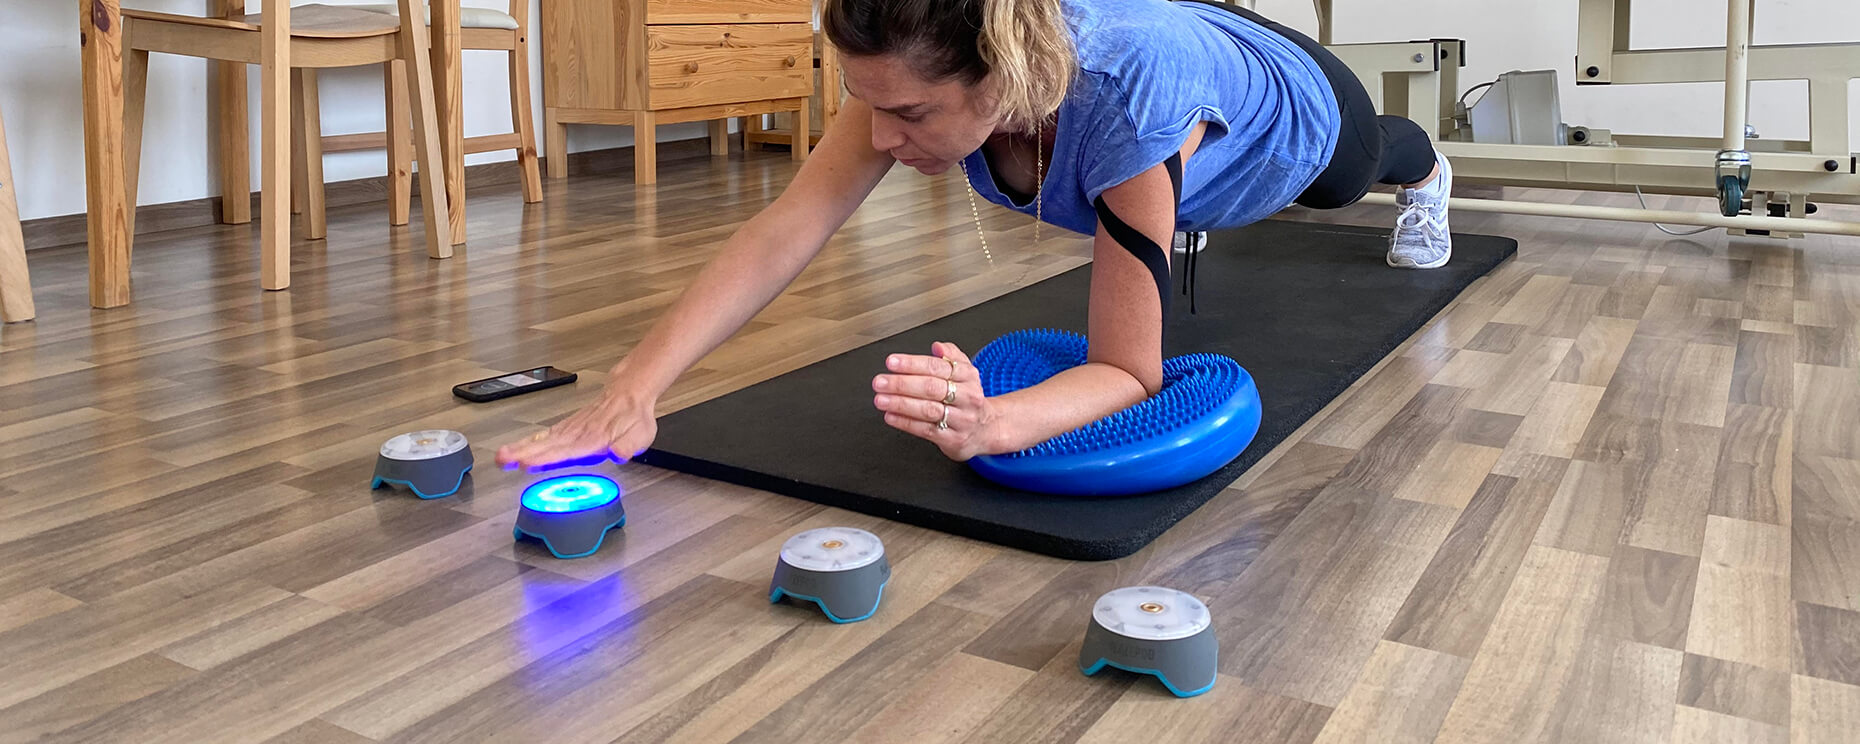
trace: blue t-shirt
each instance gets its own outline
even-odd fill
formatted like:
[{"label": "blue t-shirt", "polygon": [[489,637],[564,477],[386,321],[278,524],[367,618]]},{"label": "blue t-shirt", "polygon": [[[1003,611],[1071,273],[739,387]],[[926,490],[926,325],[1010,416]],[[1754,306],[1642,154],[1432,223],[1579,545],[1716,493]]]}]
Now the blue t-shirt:
[{"label": "blue t-shirt", "polygon": [[[1232,12],[1198,3],[1163,0],[1062,0],[1063,14],[1071,28],[1081,69],[1058,112],[1056,140],[1044,182],[1045,221],[1085,234],[1096,233],[1097,219],[1092,203],[1102,192],[1158,165],[1182,147],[1198,122],[1209,122],[1202,141],[1186,163],[1177,230],[1199,231],[1239,226],[1262,220],[1291,204],[1327,166],[1337,138],[1339,113],[1328,81],[1309,55],[1289,40]],[[975,191],[988,201],[1032,215],[1032,198],[1017,204],[999,191],[981,149],[965,158]]]}]

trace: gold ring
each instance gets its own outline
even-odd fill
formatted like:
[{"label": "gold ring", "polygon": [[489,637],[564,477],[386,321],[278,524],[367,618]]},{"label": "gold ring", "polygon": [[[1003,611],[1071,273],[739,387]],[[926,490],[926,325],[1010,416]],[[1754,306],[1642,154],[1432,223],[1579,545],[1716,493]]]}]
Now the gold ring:
[{"label": "gold ring", "polygon": [[942,401],[946,407],[955,404],[957,393],[956,385],[953,381],[947,381],[947,391]]},{"label": "gold ring", "polygon": [[544,430],[536,433],[532,435],[531,440],[537,442],[545,440],[548,436],[548,431]]},{"label": "gold ring", "polygon": [[958,369],[957,363],[954,359],[946,358],[945,359],[950,365],[951,370],[949,376],[945,379],[953,380],[953,378],[956,374]]}]

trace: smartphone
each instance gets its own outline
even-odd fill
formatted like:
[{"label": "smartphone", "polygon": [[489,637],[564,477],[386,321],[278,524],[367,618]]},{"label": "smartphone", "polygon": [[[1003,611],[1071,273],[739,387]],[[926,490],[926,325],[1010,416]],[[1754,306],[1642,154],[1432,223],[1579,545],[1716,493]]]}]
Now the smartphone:
[{"label": "smartphone", "polygon": [[472,402],[488,402],[571,383],[577,379],[577,375],[550,366],[536,368],[454,385],[453,391],[456,396]]}]

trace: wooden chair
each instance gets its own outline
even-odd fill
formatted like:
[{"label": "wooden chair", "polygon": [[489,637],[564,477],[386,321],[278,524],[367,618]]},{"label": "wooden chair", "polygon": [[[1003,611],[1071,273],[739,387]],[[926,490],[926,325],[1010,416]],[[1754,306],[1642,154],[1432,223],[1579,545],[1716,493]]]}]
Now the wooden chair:
[{"label": "wooden chair", "polygon": [[[524,201],[531,204],[542,200],[541,179],[532,113],[528,37],[528,1],[508,0],[508,12],[470,6],[459,9],[460,49],[507,52],[512,132],[462,139],[463,154],[515,150],[521,173]],[[391,224],[400,225],[408,221],[413,160],[407,141],[408,89],[403,67],[394,63],[384,70],[388,131],[332,136],[321,136],[314,71],[306,71],[304,112],[299,118],[309,162],[322,153],[386,148],[389,165],[389,211]],[[308,173],[300,182],[308,194],[301,206],[315,229],[322,225],[322,179]],[[397,4],[363,4],[342,6],[398,16]],[[463,197],[462,181],[452,187],[455,194]],[[465,209],[462,201],[451,205],[456,212]],[[463,231],[454,231],[455,241],[462,241]],[[434,59],[434,65],[457,63]]]},{"label": "wooden chair", "polygon": [[[371,65],[398,61],[412,64],[414,135],[422,163],[440,163],[427,26],[378,13],[316,4],[291,8],[288,0],[264,0],[262,15],[240,15],[237,1],[225,4],[226,17],[209,18],[124,10],[125,170],[132,232],[149,52],[156,52],[259,65],[262,91],[261,286],[271,291],[289,286],[291,152],[290,147],[290,76],[301,69]],[[421,178],[428,256],[450,258],[452,247],[442,168],[422,168]],[[248,167],[243,148],[222,146],[222,164],[228,181]],[[235,115],[224,110],[223,134],[245,131],[242,103]],[[226,200],[248,199],[249,191],[228,190]],[[223,96],[222,105],[243,96],[236,95]],[[399,0],[405,9],[418,0]],[[231,88],[223,74],[222,93]]]},{"label": "wooden chair", "polygon": [[32,320],[36,314],[32,297],[9,155],[6,140],[3,115],[0,115],[0,322],[10,323]]}]

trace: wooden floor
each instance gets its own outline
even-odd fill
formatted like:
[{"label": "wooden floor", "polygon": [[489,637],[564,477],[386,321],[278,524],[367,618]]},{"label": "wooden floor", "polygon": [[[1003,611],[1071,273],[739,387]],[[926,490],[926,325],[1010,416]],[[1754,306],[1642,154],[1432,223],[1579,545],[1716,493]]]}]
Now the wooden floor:
[{"label": "wooden floor", "polygon": [[[510,539],[518,491],[530,478],[490,467],[491,449],[572,411],[733,228],[775,196],[794,171],[783,153],[667,160],[659,187],[634,188],[628,171],[549,183],[544,204],[524,206],[515,185],[471,194],[471,243],[447,262],[425,259],[418,233],[386,226],[384,206],[332,212],[327,242],[298,244],[288,293],[260,293],[252,228],[206,227],[141,240],[128,309],[89,311],[80,248],[32,253],[41,320],[0,334],[0,741],[839,742],[1410,742],[1854,742],[1860,730],[1860,243],[1830,239],[1669,238],[1644,225],[1460,214],[1454,228],[1516,236],[1522,249],[1241,481],[1137,555],[1107,564],[1066,562],[634,465],[621,470],[631,522],[597,556],[565,562]],[[988,215],[998,267],[982,259],[960,184],[899,169],[787,295],[679,384],[668,411],[854,347],[1082,263],[1087,243],[1068,237],[1026,251],[1027,219],[996,210]],[[1091,600],[1107,589],[1140,583],[1176,586],[1208,601],[1221,639],[1221,681],[1204,697],[1177,701],[1150,678],[1080,675],[1075,657]],[[876,617],[842,627],[805,608],[766,602],[777,545],[799,529],[836,523],[873,529],[886,541],[897,574]],[[460,496],[428,502],[367,487],[379,443],[414,428],[456,428],[472,438],[481,466]],[[578,386],[483,406],[453,400],[451,384],[541,362],[582,371]],[[1391,212],[1357,207],[1320,217],[1381,226]],[[1567,194],[1560,198],[1623,205],[1621,197]]]}]

